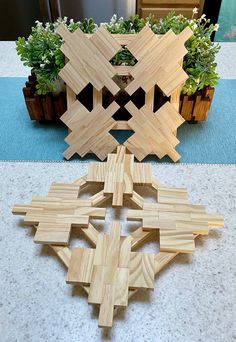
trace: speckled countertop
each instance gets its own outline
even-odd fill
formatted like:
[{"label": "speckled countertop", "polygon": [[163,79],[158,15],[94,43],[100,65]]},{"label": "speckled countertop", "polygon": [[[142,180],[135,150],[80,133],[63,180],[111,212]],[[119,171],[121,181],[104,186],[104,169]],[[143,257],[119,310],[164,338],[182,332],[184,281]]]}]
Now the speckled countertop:
[{"label": "speckled countertop", "polygon": [[[10,213],[14,203],[28,203],[34,195],[45,195],[52,181],[71,182],[87,172],[87,163],[0,162],[0,200],[1,206],[0,237],[0,270],[1,274],[0,291],[0,342],[52,342],[97,341],[102,340],[106,341],[205,342],[230,342],[236,341],[236,203],[236,165],[167,165],[163,164],[153,165],[153,172],[156,178],[168,186],[188,187],[191,201],[207,205],[209,213],[218,212],[225,216],[225,226],[221,228],[213,228],[208,236],[197,240],[195,253],[191,255],[179,255],[165,268],[156,277],[154,292],[139,292],[131,299],[128,308],[117,313],[112,330],[102,330],[97,327],[97,310],[87,304],[87,297],[79,287],[73,287],[65,282],[66,270],[51,250],[33,243],[33,230],[29,227],[23,226],[21,218]],[[9,62],[1,60],[0,76],[26,76],[29,71],[21,66],[12,49],[13,42],[0,43],[0,60],[2,47],[9,52]],[[223,59],[234,60],[235,44],[226,43],[219,65],[222,78],[236,78],[236,68],[229,73],[228,68],[223,66]],[[151,243],[147,245],[146,250],[154,251],[156,246]],[[73,242],[85,244],[81,235]]]}]

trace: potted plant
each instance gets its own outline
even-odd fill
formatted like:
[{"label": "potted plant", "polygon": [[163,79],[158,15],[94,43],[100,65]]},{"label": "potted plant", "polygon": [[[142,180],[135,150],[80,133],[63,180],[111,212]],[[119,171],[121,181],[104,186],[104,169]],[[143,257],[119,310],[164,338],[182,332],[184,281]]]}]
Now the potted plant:
[{"label": "potted plant", "polygon": [[[185,57],[183,63],[183,67],[189,76],[189,78],[184,85],[182,90],[180,108],[180,112],[186,120],[193,122],[194,120],[205,119],[210,106],[211,101],[214,91],[214,85],[217,84],[219,77],[216,71],[215,56],[219,50],[219,45],[214,45],[210,39],[212,33],[217,30],[217,25],[210,24],[204,15],[199,19],[194,19],[194,12],[191,21],[182,15],[176,15],[171,11],[165,19],[157,20],[151,15],[145,19],[141,18],[137,15],[129,18],[125,20],[114,15],[109,23],[100,23],[104,26],[113,34],[134,34],[138,32],[147,24],[155,34],[165,34],[170,28],[177,34],[181,32],[186,26],[190,26],[193,31],[193,36],[187,41],[186,46],[188,53]],[[66,17],[62,19],[60,18],[54,23],[47,23],[44,25],[37,21],[36,26],[32,28],[31,34],[27,39],[19,37],[16,43],[16,48],[19,55],[24,64],[32,68],[32,74],[23,90],[27,106],[31,119],[40,121],[57,119],[62,115],[66,108],[66,101],[64,85],[58,76],[58,73],[65,64],[64,56],[60,49],[62,42],[61,38],[55,31],[56,27],[62,22],[66,25],[69,30],[73,32],[79,27],[84,33],[94,33],[98,27],[91,18],[80,22],[68,21]],[[111,61],[112,65],[134,65],[136,61],[130,52],[125,47],[113,57]],[[79,96],[81,101],[89,102],[89,89],[85,89]],[[122,84],[130,81],[129,77],[126,76],[117,81]],[[159,102],[163,101],[164,96],[159,94]],[[109,102],[109,94],[107,100]]]}]

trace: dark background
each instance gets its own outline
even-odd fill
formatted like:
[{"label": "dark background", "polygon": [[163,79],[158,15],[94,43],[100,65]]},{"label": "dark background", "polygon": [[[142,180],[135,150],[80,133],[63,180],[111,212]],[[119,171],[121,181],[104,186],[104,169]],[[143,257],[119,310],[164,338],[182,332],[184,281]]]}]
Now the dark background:
[{"label": "dark background", "polygon": [[[34,26],[36,20],[45,22],[48,21],[53,21],[59,17],[57,16],[67,16],[76,20],[80,20],[83,19],[83,2],[87,0],[0,0],[0,40],[16,40],[18,36],[26,36],[30,35],[31,27]],[[223,0],[205,0],[204,10],[203,11],[209,19],[211,19],[213,23],[217,22],[219,14],[221,2]],[[105,1],[103,0],[98,7],[98,0],[94,0],[94,4],[96,8],[91,9],[93,10],[100,11],[100,15],[102,18]],[[107,0],[107,6],[111,6],[111,0]],[[93,16],[92,11],[90,16]],[[116,12],[114,7],[114,13]]]}]

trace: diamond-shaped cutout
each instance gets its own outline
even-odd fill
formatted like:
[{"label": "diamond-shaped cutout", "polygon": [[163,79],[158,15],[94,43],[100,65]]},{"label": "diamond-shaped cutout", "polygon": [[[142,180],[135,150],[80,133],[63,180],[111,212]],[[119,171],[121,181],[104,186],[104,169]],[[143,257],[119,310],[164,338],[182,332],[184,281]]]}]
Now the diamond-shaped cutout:
[{"label": "diamond-shaped cutout", "polygon": [[138,109],[139,109],[144,106],[145,102],[145,93],[143,89],[141,88],[138,89],[134,92],[130,98],[133,103],[135,104]]},{"label": "diamond-shaped cutout", "polygon": [[122,47],[122,49],[115,54],[111,59],[110,62],[112,65],[119,66],[125,65],[134,66],[137,62],[137,60],[133,55],[126,47]]}]

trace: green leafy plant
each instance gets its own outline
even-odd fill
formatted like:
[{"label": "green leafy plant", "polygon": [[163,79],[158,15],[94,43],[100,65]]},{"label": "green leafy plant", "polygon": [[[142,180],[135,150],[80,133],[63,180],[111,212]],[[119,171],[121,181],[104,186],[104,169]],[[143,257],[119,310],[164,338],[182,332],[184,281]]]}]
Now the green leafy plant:
[{"label": "green leafy plant", "polygon": [[[205,18],[205,15],[198,19],[193,19],[197,9],[194,9],[192,19],[188,19],[181,15],[177,15],[173,12],[169,13],[165,19],[156,20],[152,14],[144,19],[139,17],[138,15],[132,16],[127,19],[119,18],[114,14],[109,23],[101,23],[100,25],[105,26],[112,34],[133,34],[137,33],[146,25],[150,27],[155,34],[165,34],[170,28],[178,35],[185,27],[189,26],[193,31],[193,36],[187,41],[185,45],[188,51],[187,55],[184,57],[183,66],[189,77],[182,89],[184,94],[191,95],[207,86],[213,86],[217,84],[219,77],[216,71],[216,66],[215,57],[220,48],[219,45],[215,44],[211,41],[211,34],[218,29],[218,26],[211,24],[209,20]],[[24,65],[31,67],[37,76],[37,94],[44,94],[56,90],[56,86],[59,72],[64,65],[64,56],[60,50],[62,40],[55,30],[60,23],[64,23],[72,33],[79,27],[85,33],[94,33],[98,27],[91,18],[80,22],[69,21],[65,18],[59,18],[54,24],[46,23],[44,26],[41,22],[36,22],[36,26],[32,28],[31,34],[27,39],[23,38],[19,38],[16,42],[16,49]],[[125,46],[110,60],[113,65],[133,65],[137,62]]]},{"label": "green leafy plant", "polygon": [[188,19],[181,15],[176,16],[174,12],[170,12],[165,19],[159,21],[159,22],[155,28],[156,33],[163,34],[167,32],[170,28],[178,35],[184,28],[188,26],[192,29],[193,33],[192,37],[185,43],[188,52],[184,58],[183,63],[183,68],[189,76],[183,87],[182,91],[184,94],[191,95],[207,86],[211,86],[212,87],[216,85],[219,78],[219,76],[216,70],[217,65],[215,61],[216,55],[219,51],[221,45],[215,44],[210,40],[213,32],[218,30],[218,24],[215,25],[211,24],[204,14],[198,19],[194,19],[194,14],[196,13],[196,9],[194,9],[192,19]]},{"label": "green leafy plant", "polygon": [[55,92],[57,84],[59,71],[65,66],[65,59],[63,54],[60,50],[62,39],[55,31],[57,27],[60,23],[64,23],[72,33],[74,31],[79,27],[84,33],[92,33],[96,30],[97,26],[92,19],[86,19],[82,22],[74,22],[72,19],[67,25],[67,17],[63,19],[59,18],[54,24],[48,23],[44,25],[40,22],[36,20],[36,26],[32,27],[32,31],[28,39],[20,36],[16,42],[16,50],[24,65],[32,68],[37,77],[37,82],[36,88],[39,95],[48,93],[49,92]]}]

